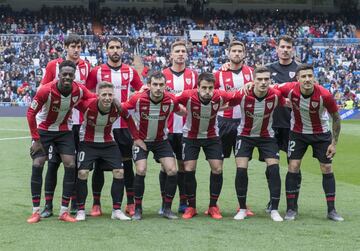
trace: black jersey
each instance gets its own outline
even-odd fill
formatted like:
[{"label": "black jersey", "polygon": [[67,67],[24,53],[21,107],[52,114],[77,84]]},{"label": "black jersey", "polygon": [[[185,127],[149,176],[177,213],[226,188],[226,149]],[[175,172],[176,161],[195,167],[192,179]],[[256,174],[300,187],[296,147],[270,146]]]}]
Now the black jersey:
[{"label": "black jersey", "polygon": [[[298,65],[294,60],[288,65],[283,65],[278,62],[276,62],[267,66],[270,69],[271,73],[271,78],[273,83],[280,83],[296,81],[296,70],[298,66]],[[290,119],[291,109],[286,107],[277,107],[274,112],[273,115],[273,127],[276,128],[290,128]]]}]

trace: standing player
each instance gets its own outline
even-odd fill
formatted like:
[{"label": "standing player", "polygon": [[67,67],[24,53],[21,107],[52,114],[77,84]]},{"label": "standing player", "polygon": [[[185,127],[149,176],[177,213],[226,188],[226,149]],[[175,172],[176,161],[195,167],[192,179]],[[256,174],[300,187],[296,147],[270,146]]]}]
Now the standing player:
[{"label": "standing player", "polygon": [[218,130],[216,124],[216,116],[219,108],[228,102],[231,98],[232,94],[219,90],[214,90],[215,79],[212,73],[205,72],[199,75],[198,84],[198,89],[188,90],[183,91],[177,98],[180,104],[182,104],[186,107],[187,113],[186,122],[183,129],[183,139],[182,152],[185,170],[185,186],[187,198],[189,204],[182,217],[185,219],[189,219],[193,217],[197,214],[196,205],[196,189],[197,185],[196,180],[195,173],[198,156],[202,147],[211,168],[210,181],[210,203],[207,212],[212,218],[219,219],[223,218],[217,205],[217,201],[221,191],[223,181],[222,170],[223,158],[221,142],[218,136]]},{"label": "standing player", "polygon": [[[327,218],[336,221],[341,221],[345,220],[335,211],[335,180],[332,168],[332,160],[336,152],[336,146],[340,132],[341,125],[341,121],[336,103],[330,92],[315,82],[313,67],[309,65],[303,64],[298,67],[296,74],[298,82],[289,82],[275,87],[281,91],[282,95],[289,98],[292,106],[291,119],[291,126],[289,138],[288,158],[289,158],[288,172],[286,176],[286,184],[287,212],[285,216],[285,220],[293,220],[297,217],[296,205],[297,179],[302,159],[309,145],[313,147],[313,157],[318,159],[320,164],[320,168],[323,174],[323,188],[325,193],[328,210]],[[332,118],[332,135],[329,128],[329,120],[328,113]]]},{"label": "standing player", "polygon": [[155,72],[149,76],[148,83],[149,90],[137,94],[131,97],[129,101],[123,103],[124,109],[128,111],[132,116],[129,123],[129,127],[134,140],[133,153],[133,157],[136,167],[136,174],[134,182],[135,198],[135,213],[132,217],[133,220],[142,220],[142,202],[145,186],[144,182],[147,166],[147,159],[149,151],[154,152],[154,158],[160,162],[164,168],[167,174],[165,184],[165,194],[163,216],[169,219],[176,219],[177,217],[171,210],[172,201],[176,191],[177,179],[177,173],[174,155],[170,144],[167,138],[167,123],[169,115],[173,112],[179,112],[180,108],[173,95],[165,92],[166,84],[165,76],[159,72]]},{"label": "standing player", "polygon": [[37,93],[27,113],[27,117],[30,130],[34,142],[31,148],[31,155],[33,159],[31,182],[31,189],[33,205],[33,214],[28,220],[29,223],[35,223],[40,221],[40,201],[42,181],[42,170],[51,144],[57,148],[65,168],[63,184],[62,205],[60,211],[59,219],[64,221],[75,222],[76,220],[69,215],[68,210],[69,201],[74,189],[75,175],[75,148],[72,130],[72,122],[70,118],[73,107],[77,105],[80,101],[95,97],[82,85],[74,82],[76,69],[76,65],[73,62],[65,60],[59,66],[59,80],[55,80],[42,87]]},{"label": "standing player", "polygon": [[[295,50],[294,39],[290,36],[284,35],[279,37],[277,46],[276,47],[276,52],[279,60],[273,64],[267,65],[271,72],[272,82],[275,83],[282,83],[287,82],[296,81],[296,70],[298,65],[293,58],[294,48]],[[281,150],[287,153],[289,139],[290,123],[290,117],[291,109],[287,107],[277,107],[274,112],[274,118],[273,127],[279,148]],[[297,187],[295,195],[295,207],[297,211],[297,203],[301,182],[301,172],[299,172],[297,178]],[[269,214],[271,211],[271,201],[269,201],[266,210]],[[265,173],[268,181],[269,179],[269,172],[268,167]]]},{"label": "standing player", "polygon": [[111,194],[113,202],[112,219],[127,220],[131,220],[121,210],[121,206],[124,188],[124,182],[121,153],[114,139],[112,131],[112,125],[119,116],[119,112],[113,104],[114,92],[114,85],[108,82],[100,82],[97,86],[97,93],[98,97],[85,102],[81,102],[78,106],[79,110],[84,114],[84,121],[80,133],[80,142],[78,158],[79,162],[79,166],[77,186],[77,210],[76,221],[85,220],[85,205],[87,194],[87,179],[94,162],[101,159],[108,168],[112,169],[113,176],[113,180],[111,188]]},{"label": "standing player", "polygon": [[[89,74],[91,68],[89,62],[81,59],[80,57],[82,45],[82,40],[80,36],[75,34],[71,34],[64,40],[64,45],[66,53],[65,59],[61,58],[55,59],[49,62],[46,68],[44,77],[41,82],[42,87],[43,86],[57,78],[58,80],[59,66],[64,60],[69,60],[76,64],[75,80],[77,83],[84,84]],[[53,201],[53,197],[57,181],[57,172],[61,162],[61,158],[52,145],[49,150],[50,154],[50,157],[48,161],[48,167],[45,180],[45,197],[46,203],[43,212],[41,213],[41,217],[46,218],[52,216]],[[73,109],[72,114],[73,128],[72,128],[74,136],[76,150],[78,151],[79,139],[79,131],[82,120],[82,116],[77,109]],[[72,209],[75,205],[74,201],[71,202]]]},{"label": "standing player", "polygon": [[[171,67],[164,69],[163,72],[166,78],[166,90],[174,95],[186,90],[196,88],[197,78],[197,73],[186,67],[187,54],[186,43],[183,41],[176,41],[171,46],[171,51],[170,58],[172,63]],[[169,132],[168,139],[176,156],[178,167],[177,180],[178,184],[180,201],[178,211],[180,213],[184,213],[187,206],[187,202],[185,193],[184,174],[185,176],[184,165],[182,158],[182,130],[185,120],[185,118],[173,113],[169,117],[168,126]],[[162,168],[159,174],[160,188],[164,204],[164,192],[165,187],[166,173]]]},{"label": "standing player", "polygon": [[[215,73],[215,88],[229,92],[237,91],[244,87],[245,84],[253,81],[253,69],[243,63],[246,56],[245,45],[239,41],[232,41],[229,46],[229,59],[230,61],[227,65],[227,70],[225,71],[220,70]],[[218,113],[217,119],[219,131],[219,135],[222,143],[222,147],[224,158],[229,158],[233,150],[235,152],[237,129],[240,124],[241,112],[240,106],[235,106],[235,107],[227,109]],[[253,211],[249,210],[247,212],[248,216],[254,215]]]},{"label": "standing player", "polygon": [[247,95],[237,92],[233,100],[229,102],[229,106],[240,105],[241,111],[241,122],[238,128],[235,156],[237,169],[235,182],[235,186],[240,209],[233,219],[238,220],[243,220],[247,217],[246,202],[248,183],[248,176],[247,172],[249,159],[251,160],[253,150],[256,146],[266,162],[269,172],[269,188],[271,196],[271,202],[272,206],[271,217],[272,221],[283,221],[278,211],[278,207],[281,191],[281,181],[279,171],[279,152],[272,126],[273,120],[272,116],[275,108],[279,105],[285,105],[285,100],[279,91],[269,88],[271,82],[270,77],[270,71],[265,67],[260,67],[255,69],[254,76],[254,88]]},{"label": "standing player", "polygon": [[[95,90],[98,83],[102,81],[106,81],[112,83],[115,89],[115,96],[120,102],[124,102],[128,100],[130,93],[130,87],[137,91],[140,90],[143,85],[137,72],[134,68],[126,64],[122,63],[121,57],[123,52],[122,43],[119,39],[114,37],[109,39],[106,44],[106,51],[108,59],[106,64],[103,64],[97,67],[92,70],[86,83],[86,87],[90,90]],[[125,120],[120,117],[113,124],[113,132],[115,140],[118,145],[123,158],[124,176],[125,185],[127,196],[127,201],[126,212],[133,216],[135,207],[134,202],[134,196],[133,185],[134,175],[132,163],[132,148],[133,142]],[[104,173],[99,168],[95,168],[93,176],[93,193],[94,201],[91,213],[92,216],[98,216],[102,214],[100,201],[101,191],[104,184]]]}]

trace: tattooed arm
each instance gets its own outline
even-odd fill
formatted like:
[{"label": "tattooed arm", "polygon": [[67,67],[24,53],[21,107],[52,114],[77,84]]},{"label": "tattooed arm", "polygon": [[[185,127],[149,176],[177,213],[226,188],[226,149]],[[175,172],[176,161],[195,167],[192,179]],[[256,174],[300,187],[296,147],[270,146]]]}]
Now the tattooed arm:
[{"label": "tattooed arm", "polygon": [[341,128],[341,120],[340,116],[338,112],[335,112],[330,114],[333,120],[332,123],[332,142],[329,146],[327,150],[326,155],[329,158],[333,158],[336,152],[336,144],[337,144]]}]

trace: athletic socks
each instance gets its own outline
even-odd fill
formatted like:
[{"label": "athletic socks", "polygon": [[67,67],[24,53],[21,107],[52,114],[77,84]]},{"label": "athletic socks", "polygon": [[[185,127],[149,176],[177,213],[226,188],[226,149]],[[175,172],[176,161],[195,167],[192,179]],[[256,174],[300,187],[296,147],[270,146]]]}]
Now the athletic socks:
[{"label": "athletic socks", "polygon": [[53,199],[54,193],[57,183],[57,175],[58,169],[60,165],[60,162],[55,162],[49,161],[48,163],[48,167],[45,179],[45,200],[46,200],[45,204],[48,208],[52,208],[53,206]]},{"label": "athletic socks", "polygon": [[286,193],[287,203],[287,210],[292,209],[290,210],[295,210],[295,200],[297,189],[297,181],[298,173],[295,173],[287,172],[285,184]]},{"label": "athletic socks", "polygon": [[239,204],[241,210],[242,209],[246,209],[246,202],[248,183],[248,177],[247,168],[238,167],[237,169],[235,181],[235,187]]},{"label": "athletic socks", "polygon": [[302,177],[301,170],[299,170],[299,172],[297,176],[297,190],[295,194],[295,207],[297,207],[298,199],[301,186]]},{"label": "athletic socks", "polygon": [[78,179],[76,184],[77,192],[77,206],[78,210],[85,210],[85,205],[87,194],[88,196],[87,180]]},{"label": "athletic socks", "polygon": [[185,188],[186,194],[188,201],[188,206],[191,207],[196,208],[196,192],[197,184],[195,175],[195,171],[185,171]]},{"label": "athletic socks", "polygon": [[131,159],[123,161],[124,175],[124,179],[126,191],[127,199],[127,204],[134,204],[134,178],[133,163]]},{"label": "athletic socks", "polygon": [[278,208],[280,198],[281,190],[281,180],[279,172],[279,165],[277,164],[272,165],[268,166],[269,174],[269,187],[270,191],[271,199],[272,210],[277,210]]},{"label": "athletic socks", "polygon": [[68,207],[71,196],[73,195],[75,175],[75,166],[71,166],[73,167],[65,167],[64,170],[63,187],[62,202],[62,206],[64,207]]},{"label": "athletic socks", "polygon": [[135,202],[135,208],[138,209],[142,210],[142,202],[145,186],[144,182],[145,176],[140,175],[136,174],[134,181],[134,188],[135,194],[134,198]]},{"label": "athletic socks", "polygon": [[329,173],[327,174],[323,174],[323,178],[322,183],[326,198],[328,210],[328,212],[330,212],[335,209],[335,187],[335,178],[333,173]]},{"label": "athletic socks", "polygon": [[165,194],[164,205],[164,209],[170,209],[172,204],[172,202],[176,192],[177,182],[177,176],[176,174],[174,175],[167,175],[165,186]]},{"label": "athletic socks", "polygon": [[216,206],[219,196],[221,192],[223,181],[223,175],[222,173],[218,174],[215,174],[211,172],[210,175],[210,202],[209,207],[211,207]]},{"label": "athletic socks", "polygon": [[42,185],[42,177],[43,167],[33,165],[32,167],[31,184],[31,190],[33,207],[35,207],[35,208],[40,206],[41,191]]},{"label": "athletic socks", "polygon": [[93,201],[93,205],[99,205],[101,204],[100,200],[101,196],[101,192],[104,185],[104,171],[99,167],[97,163],[96,162],[92,177],[92,183]]},{"label": "athletic socks", "polygon": [[178,171],[177,174],[177,183],[179,190],[180,205],[186,205],[187,203],[187,199],[185,193],[185,172],[182,172]]},{"label": "athletic socks", "polygon": [[111,188],[111,193],[113,204],[113,209],[116,210],[121,209],[122,199],[123,199],[124,185],[124,179],[119,179],[113,178],[113,180]]},{"label": "athletic socks", "polygon": [[163,207],[165,199],[165,187],[167,176],[166,172],[165,172],[161,170],[160,169],[159,175],[159,179],[160,189],[162,201],[162,207]]}]

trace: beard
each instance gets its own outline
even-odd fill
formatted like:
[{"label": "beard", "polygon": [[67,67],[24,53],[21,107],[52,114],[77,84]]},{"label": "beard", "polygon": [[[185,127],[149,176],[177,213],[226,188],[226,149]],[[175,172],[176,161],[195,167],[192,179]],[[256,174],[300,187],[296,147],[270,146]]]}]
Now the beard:
[{"label": "beard", "polygon": [[121,59],[120,55],[111,55],[113,56],[109,56],[109,58],[112,62],[117,63],[121,60]]}]

